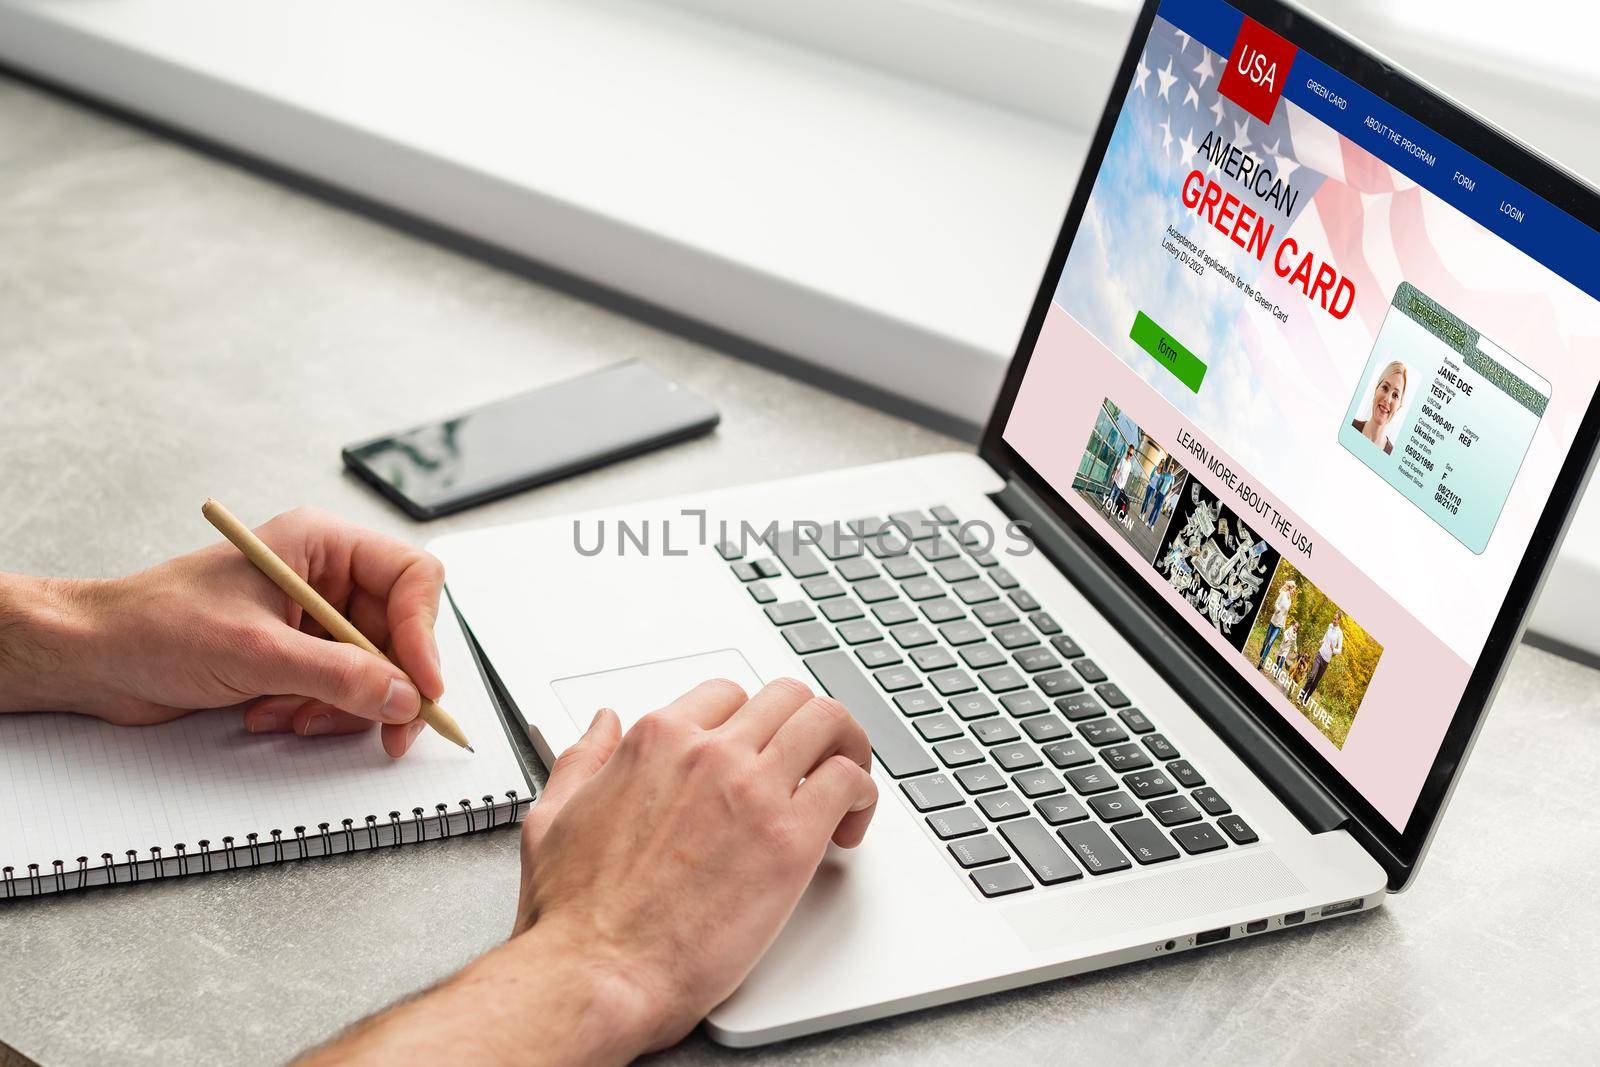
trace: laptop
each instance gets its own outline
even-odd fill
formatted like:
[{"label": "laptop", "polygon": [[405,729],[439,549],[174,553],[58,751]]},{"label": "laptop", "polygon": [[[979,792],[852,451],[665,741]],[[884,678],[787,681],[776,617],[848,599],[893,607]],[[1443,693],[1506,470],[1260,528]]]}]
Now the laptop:
[{"label": "laptop", "polygon": [[754,689],[794,675],[841,700],[870,733],[882,803],[862,847],[831,852],[773,948],[706,1024],[727,1045],[763,1043],[1131,961],[1154,959],[1368,912],[1414,879],[1594,460],[1600,429],[1600,203],[1593,190],[1299,9],[1273,0],[1152,0],[1144,5],[978,454],[944,454],[449,536],[430,546],[447,565],[448,590],[547,762],[576,739],[598,705],[615,706],[627,723],[712,675]]}]

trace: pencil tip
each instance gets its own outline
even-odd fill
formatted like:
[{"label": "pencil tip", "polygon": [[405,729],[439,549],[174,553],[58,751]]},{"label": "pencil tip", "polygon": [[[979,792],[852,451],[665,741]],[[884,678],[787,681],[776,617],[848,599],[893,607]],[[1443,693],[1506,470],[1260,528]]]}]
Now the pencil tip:
[{"label": "pencil tip", "polygon": [[467,749],[470,753],[475,754],[475,748],[470,745],[466,745]]}]

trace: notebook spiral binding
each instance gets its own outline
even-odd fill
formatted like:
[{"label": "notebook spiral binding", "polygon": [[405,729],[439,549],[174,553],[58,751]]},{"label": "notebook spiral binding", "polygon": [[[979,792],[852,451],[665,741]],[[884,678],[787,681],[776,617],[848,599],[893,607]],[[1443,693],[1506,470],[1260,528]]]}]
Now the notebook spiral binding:
[{"label": "notebook spiral binding", "polygon": [[[386,820],[370,813],[362,820],[342,819],[337,829],[322,822],[309,834],[306,826],[294,826],[291,840],[278,828],[269,830],[270,842],[264,842],[256,831],[247,833],[243,841],[226,835],[218,848],[208,838],[197,841],[198,852],[181,841],[169,849],[152,845],[143,858],[138,850],[128,849],[120,860],[112,853],[103,853],[95,865],[88,856],[78,856],[72,869],[61,859],[52,860],[46,872],[36,863],[28,863],[24,873],[11,866],[0,868],[0,900],[80,889],[166,879],[343,854],[385,847],[397,847],[515,824],[535,798],[512,789],[499,798],[486,794],[478,804],[462,797],[454,813],[446,803],[436,804],[430,817],[421,806],[411,809],[409,820],[398,811],[388,811]],[[452,830],[451,819],[458,815],[466,828]]]}]

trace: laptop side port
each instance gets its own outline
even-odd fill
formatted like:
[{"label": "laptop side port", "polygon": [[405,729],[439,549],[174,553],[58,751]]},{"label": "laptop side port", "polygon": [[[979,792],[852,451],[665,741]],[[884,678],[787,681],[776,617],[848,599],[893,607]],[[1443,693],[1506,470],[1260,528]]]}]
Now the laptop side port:
[{"label": "laptop side port", "polygon": [[1284,926],[1292,926],[1302,923],[1306,917],[1306,911],[1298,911],[1287,913],[1283,919]]},{"label": "laptop side port", "polygon": [[1360,909],[1364,903],[1364,898],[1356,898],[1324,906],[1320,912],[1320,917],[1325,918],[1356,911]]},{"label": "laptop side port", "polygon": [[1224,927],[1196,934],[1196,946],[1202,946],[1229,939],[1231,927]]},{"label": "laptop side port", "polygon": [[1265,931],[1268,926],[1268,920],[1264,919],[1251,921],[1245,925],[1245,934],[1257,934]]}]

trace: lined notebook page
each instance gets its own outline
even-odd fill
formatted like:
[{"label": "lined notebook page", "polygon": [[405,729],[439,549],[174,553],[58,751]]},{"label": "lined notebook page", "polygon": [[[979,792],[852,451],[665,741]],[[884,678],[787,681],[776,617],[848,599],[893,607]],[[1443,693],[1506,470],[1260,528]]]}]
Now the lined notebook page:
[{"label": "lined notebook page", "polygon": [[59,858],[71,869],[79,855],[98,865],[104,852],[121,862],[130,848],[145,856],[153,845],[170,855],[180,841],[193,850],[200,839],[209,839],[215,849],[227,835],[242,843],[252,831],[265,840],[274,828],[293,838],[293,827],[354,820],[358,829],[370,813],[386,824],[389,811],[423,807],[431,817],[438,802],[455,809],[464,797],[477,806],[486,794],[503,801],[508,790],[529,797],[529,786],[455,618],[446,603],[436,632],[447,689],[441,702],[460,723],[477,750],[476,755],[456,747],[431,730],[424,730],[404,759],[393,760],[385,754],[375,731],[353,736],[306,738],[245,733],[239,711],[200,712],[158,727],[117,727],[86,716],[55,714],[0,714],[0,868],[37,863],[44,872]]}]

